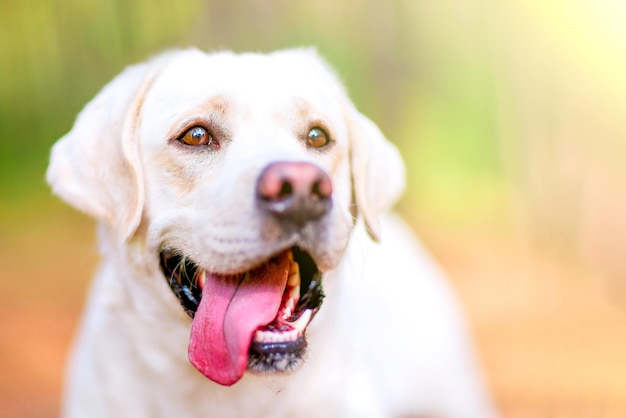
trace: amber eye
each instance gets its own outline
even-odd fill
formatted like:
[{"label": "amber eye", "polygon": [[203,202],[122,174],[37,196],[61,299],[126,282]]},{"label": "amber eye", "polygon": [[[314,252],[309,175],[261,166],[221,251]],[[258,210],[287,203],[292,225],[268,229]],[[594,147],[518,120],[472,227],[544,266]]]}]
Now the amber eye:
[{"label": "amber eye", "polygon": [[308,133],[307,138],[307,144],[312,147],[317,148],[321,148],[329,144],[330,140],[328,135],[324,129],[315,127],[311,129]]},{"label": "amber eye", "polygon": [[202,146],[211,144],[212,138],[208,131],[205,128],[198,126],[189,129],[180,137],[180,141],[187,145],[192,146]]}]

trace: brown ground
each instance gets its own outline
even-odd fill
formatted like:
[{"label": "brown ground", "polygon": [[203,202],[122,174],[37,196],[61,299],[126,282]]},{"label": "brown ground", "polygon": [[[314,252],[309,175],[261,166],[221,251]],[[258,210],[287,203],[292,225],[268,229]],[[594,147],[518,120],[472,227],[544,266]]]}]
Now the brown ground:
[{"label": "brown ground", "polygon": [[607,280],[572,261],[561,260],[495,235],[447,236],[438,231],[438,235],[427,241],[451,276],[469,315],[489,384],[502,417],[626,417],[626,299],[624,292],[609,286]]},{"label": "brown ground", "polygon": [[[469,315],[488,382],[502,417],[626,417],[626,296],[608,288],[604,279],[571,262],[560,261],[495,233],[447,233],[440,230],[422,231],[425,240],[451,276]],[[18,221],[5,214],[0,222],[0,372],[0,417],[52,417],[57,415],[64,360],[77,322],[86,290],[97,259],[93,229],[90,221],[74,213],[54,207],[49,214],[20,214]]]}]

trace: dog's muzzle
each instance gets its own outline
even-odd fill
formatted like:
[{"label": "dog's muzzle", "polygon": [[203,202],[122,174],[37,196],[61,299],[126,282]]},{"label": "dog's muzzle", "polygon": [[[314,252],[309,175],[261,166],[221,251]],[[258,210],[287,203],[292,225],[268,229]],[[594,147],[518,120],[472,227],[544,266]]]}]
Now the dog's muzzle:
[{"label": "dog's muzzle", "polygon": [[[282,249],[266,260],[251,266],[241,274],[225,274],[207,270],[177,249],[165,244],[160,253],[160,265],[170,287],[192,320],[189,353],[190,362],[208,378],[222,385],[231,385],[237,382],[246,370],[258,372],[285,372],[293,370],[302,363],[307,346],[305,331],[320,307],[324,296],[321,284],[321,273],[312,257],[298,246]],[[269,217],[273,218],[285,232],[290,234],[321,219],[332,207],[332,184],[328,175],[316,165],[306,162],[275,162],[266,167],[257,178],[255,198],[260,209]]]}]

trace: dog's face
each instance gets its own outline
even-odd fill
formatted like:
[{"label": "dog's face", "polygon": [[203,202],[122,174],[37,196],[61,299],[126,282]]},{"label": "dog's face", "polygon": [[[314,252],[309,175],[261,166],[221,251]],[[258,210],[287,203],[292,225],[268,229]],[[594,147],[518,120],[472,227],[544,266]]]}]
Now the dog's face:
[{"label": "dog's face", "polygon": [[[344,116],[346,107],[339,99],[341,93],[336,84],[316,61],[303,62],[302,57],[289,54],[234,56],[230,54],[207,55],[198,53],[184,56],[168,65],[154,82],[143,103],[139,131],[141,156],[146,184],[145,214],[151,242],[161,242],[211,271],[223,273],[239,273],[263,262],[286,248],[297,245],[311,255],[322,272],[336,266],[346,245],[352,225],[348,127]],[[301,203],[306,206],[308,201],[327,200],[322,214],[302,206],[300,213],[280,213],[275,206]],[[263,186],[293,189],[283,197],[263,195]],[[313,190],[326,176],[332,187],[330,196],[321,196]],[[269,172],[263,172],[276,162],[284,165]],[[287,163],[304,163],[293,168]],[[273,180],[285,184],[265,184]]]},{"label": "dog's face", "polygon": [[362,215],[372,237],[378,236],[376,216],[391,205],[402,188],[402,164],[397,154],[372,123],[356,111],[331,72],[312,51],[298,50],[265,55],[224,53],[209,55],[194,50],[168,54],[148,63],[130,68],[108,85],[83,111],[71,132],[55,146],[47,178],[57,193],[70,203],[103,221],[123,240],[140,240],[150,260],[160,265],[164,287],[166,282],[192,319],[188,358],[209,379],[228,386],[238,381],[247,369],[259,372],[285,372],[299,366],[306,348],[306,327],[321,307],[323,275],[337,266],[347,246],[357,213]]}]

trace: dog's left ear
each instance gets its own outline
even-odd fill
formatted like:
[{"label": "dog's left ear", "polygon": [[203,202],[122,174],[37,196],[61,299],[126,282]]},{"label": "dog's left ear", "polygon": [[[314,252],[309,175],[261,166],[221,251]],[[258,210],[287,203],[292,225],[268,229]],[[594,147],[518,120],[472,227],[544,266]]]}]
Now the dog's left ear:
[{"label": "dog's left ear", "polygon": [[121,240],[127,240],[133,235],[141,220],[144,202],[144,180],[138,151],[137,130],[139,114],[144,98],[161,66],[163,58],[146,63],[129,67],[103,88],[78,116],[72,129],[54,145],[46,177],[54,192],[71,205],[97,219],[104,221],[116,230]]},{"label": "dog's left ear", "polygon": [[396,147],[388,141],[377,126],[369,119],[356,110],[353,105],[348,104],[347,118],[350,140],[353,192],[357,207],[357,212],[363,217],[368,234],[376,241],[380,241],[380,230],[379,215],[390,208],[396,201],[404,189],[405,181],[404,164]]}]

